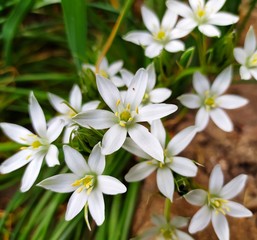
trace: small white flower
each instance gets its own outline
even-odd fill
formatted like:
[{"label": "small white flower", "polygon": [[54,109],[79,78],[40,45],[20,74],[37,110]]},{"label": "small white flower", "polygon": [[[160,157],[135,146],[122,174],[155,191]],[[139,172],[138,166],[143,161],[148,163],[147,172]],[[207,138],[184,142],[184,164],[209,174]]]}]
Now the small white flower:
[{"label": "small white flower", "polygon": [[73,120],[72,122],[72,117],[81,112],[85,112],[89,110],[92,110],[97,108],[100,102],[101,101],[91,101],[87,103],[82,105],[82,94],[80,89],[78,85],[74,85],[71,90],[70,92],[69,99],[69,103],[68,101],[69,106],[65,103],[66,101],[58,96],[54,94],[50,93],[48,93],[49,100],[52,105],[55,109],[60,115],[52,119],[50,122],[51,123],[54,121],[62,119],[65,123],[66,128],[63,137],[63,143],[69,143],[70,137],[73,130],[77,129],[77,126],[75,126]]},{"label": "small white flower", "polygon": [[167,5],[169,9],[184,18],[178,22],[177,27],[179,29],[186,29],[192,31],[196,27],[198,27],[199,31],[205,35],[211,37],[220,36],[220,30],[214,25],[221,26],[225,26],[230,25],[236,23],[239,19],[239,17],[229,13],[223,12],[218,12],[223,6],[227,0],[210,0],[205,3],[205,0],[189,0],[189,5],[190,3],[191,8],[187,5],[181,2],[173,0],[168,0]]},{"label": "small white flower", "polygon": [[85,113],[81,113],[75,116],[73,120],[83,127],[89,126],[95,129],[109,129],[105,134],[102,141],[102,153],[105,155],[111,154],[121,148],[126,138],[127,134],[145,151],[151,156],[160,161],[163,159],[163,153],[157,139],[149,132],[147,128],[142,125],[138,124],[138,122],[144,122],[159,119],[172,113],[177,110],[177,106],[172,104],[152,104],[139,108],[145,93],[148,75],[144,69],[139,69],[135,75],[125,95],[121,96],[120,92],[114,84],[101,76],[97,75],[96,79],[98,90],[103,99],[112,111],[102,110],[92,110]]},{"label": "small white flower", "polygon": [[[121,71],[123,65],[123,61],[119,60],[120,61],[116,61],[109,65],[108,61],[106,57],[105,56],[99,66],[99,70],[98,74],[105,78],[106,78],[112,81],[117,87],[121,87],[124,86],[124,83],[119,76],[116,75]],[[94,65],[88,64],[83,64],[83,69],[85,69],[89,68],[94,72],[96,72],[96,69]]]},{"label": "small white flower", "polygon": [[184,195],[185,199],[192,205],[202,206],[200,210],[194,215],[190,223],[189,228],[189,232],[192,234],[202,230],[212,221],[215,232],[220,240],[229,240],[229,228],[228,223],[225,217],[227,215],[238,218],[245,217],[251,217],[252,213],[246,208],[240,204],[229,200],[229,199],[233,198],[241,192],[245,185],[247,179],[246,175],[242,174],[236,177],[224,186],[223,187],[224,177],[220,165],[216,165],[213,170],[210,177],[209,186],[209,191],[207,192],[201,189],[192,190],[188,194]]},{"label": "small white flower", "polygon": [[120,181],[113,177],[105,175],[102,175],[105,167],[105,157],[101,153],[100,144],[97,144],[93,149],[88,159],[88,164],[79,152],[68,146],[63,147],[65,157],[65,161],[68,167],[73,173],[60,174],[46,179],[39,183],[38,185],[46,189],[56,192],[62,193],[73,192],[69,200],[67,207],[65,218],[68,221],[74,218],[83,208],[88,206],[91,214],[97,225],[101,225],[104,221],[105,217],[105,208],[103,194],[114,195],[126,192],[126,187]]},{"label": "small white flower", "polygon": [[234,56],[237,61],[237,62],[241,64],[240,71],[240,75],[243,80],[248,80],[253,76],[254,79],[257,80],[257,48],[256,39],[253,27],[251,26],[246,36],[244,44],[244,48],[235,48],[234,51]]},{"label": "small white flower", "polygon": [[29,111],[32,123],[37,135],[23,127],[15,124],[7,123],[1,123],[0,125],[4,133],[12,140],[25,146],[21,148],[22,150],[17,153],[3,162],[0,166],[0,172],[3,174],[11,172],[22,167],[27,164],[28,164],[22,179],[21,187],[21,191],[24,192],[29,190],[37,179],[44,157],[49,168],[59,164],[58,155],[58,150],[56,146],[51,143],[58,138],[64,126],[63,121],[56,121],[47,127],[45,117],[43,112],[40,106],[33,93],[31,93],[29,100]]},{"label": "small white flower", "polygon": [[148,160],[139,163],[132,167],[129,171],[125,176],[126,181],[130,182],[139,181],[149,176],[153,172],[157,169],[157,184],[158,188],[163,195],[173,201],[174,187],[174,178],[172,172],[175,172],[183,176],[192,177],[196,176],[197,168],[195,164],[189,159],[183,157],[177,156],[191,141],[194,137],[197,131],[195,127],[191,126],[183,130],[173,137],[167,145],[165,144],[166,140],[166,133],[161,121],[160,120],[156,120],[152,122],[151,129],[152,134],[157,138],[161,147],[161,151],[164,152],[164,156],[161,162],[154,159],[139,148],[137,146],[133,140],[129,138],[125,141],[123,148],[132,153],[142,158]]},{"label": "small white flower", "polygon": [[193,77],[193,84],[195,91],[196,89],[197,94],[183,94],[178,98],[184,106],[193,109],[200,108],[196,116],[196,125],[199,129],[199,131],[203,130],[207,125],[210,117],[216,125],[221,129],[227,132],[233,131],[233,124],[229,117],[226,113],[222,108],[227,109],[235,109],[243,106],[247,104],[248,100],[244,98],[237,95],[228,94],[222,95],[228,88],[231,82],[232,78],[232,68],[228,67],[219,74],[216,78],[211,87],[208,80],[205,76],[198,72],[195,73]]},{"label": "small white flower", "polygon": [[142,6],[141,11],[143,21],[145,25],[149,32],[145,31],[133,31],[124,36],[124,40],[146,47],[145,51],[145,55],[150,58],[153,58],[159,55],[162,51],[164,49],[169,52],[175,52],[182,51],[186,48],[183,42],[177,39],[181,38],[187,35],[190,31],[176,29],[175,26],[177,19],[177,14],[169,10],[166,11],[162,20],[161,24],[156,14],[151,10],[145,6]]}]

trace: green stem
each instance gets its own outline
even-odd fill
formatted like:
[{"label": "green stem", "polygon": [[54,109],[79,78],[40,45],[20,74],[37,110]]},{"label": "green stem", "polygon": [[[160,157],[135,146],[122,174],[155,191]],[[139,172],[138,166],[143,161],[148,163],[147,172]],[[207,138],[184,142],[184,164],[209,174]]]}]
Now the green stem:
[{"label": "green stem", "polygon": [[159,64],[159,65],[161,76],[161,77],[166,83],[168,80],[168,79],[163,69],[163,67],[162,54],[158,57],[159,62],[158,60]]},{"label": "green stem", "polygon": [[166,198],[165,201],[164,215],[167,222],[169,222],[171,217],[170,214],[171,216],[171,207],[172,201],[171,203],[170,199]]}]

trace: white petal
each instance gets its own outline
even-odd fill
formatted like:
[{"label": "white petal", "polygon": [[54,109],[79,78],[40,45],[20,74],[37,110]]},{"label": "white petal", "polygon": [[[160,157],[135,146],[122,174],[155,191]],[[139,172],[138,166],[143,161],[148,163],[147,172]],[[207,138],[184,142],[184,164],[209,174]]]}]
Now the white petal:
[{"label": "white petal", "polygon": [[209,208],[205,205],[201,208],[201,209],[197,211],[197,212],[193,217],[190,223],[189,227],[189,231],[192,235],[193,234],[197,232],[200,231],[206,227],[209,223],[211,219],[211,212]]},{"label": "white petal", "polygon": [[97,179],[98,183],[98,187],[102,193],[109,195],[114,195],[126,192],[127,190],[126,186],[117,179],[113,177],[109,176],[101,175],[100,177],[99,175]]},{"label": "white petal", "polygon": [[222,214],[216,214],[215,210],[212,214],[212,222],[215,232],[219,239],[225,240],[229,240],[229,228],[228,223],[225,216]]},{"label": "white petal", "polygon": [[226,0],[209,0],[206,4],[206,8],[209,12],[214,13],[218,12],[223,6],[225,4]]},{"label": "white petal", "polygon": [[76,131],[78,127],[77,125],[68,125],[67,127],[66,125],[64,132],[62,140],[62,142],[68,144],[70,141],[70,139],[73,139],[74,135],[74,131]]},{"label": "white petal", "polygon": [[68,113],[70,109],[64,102],[65,102],[65,100],[54,94],[50,93],[48,93],[48,97],[51,104],[55,109],[58,112],[64,114]]},{"label": "white petal", "polygon": [[189,6],[183,3],[177,1],[169,0],[166,3],[167,7],[172,11],[173,11],[177,14],[183,17],[187,18],[193,15],[193,13]]},{"label": "white petal", "polygon": [[169,166],[173,171],[183,176],[192,177],[196,176],[197,172],[197,166],[189,159],[182,157],[175,157],[174,156],[173,161]]},{"label": "white petal", "polygon": [[98,105],[99,107],[100,101],[96,100],[95,101],[91,101],[86,103],[82,105],[82,107],[81,111],[84,112],[89,110],[93,110],[97,109]]},{"label": "white petal", "polygon": [[149,92],[154,88],[154,87],[156,83],[156,75],[154,63],[153,61],[152,63],[148,65],[146,70],[148,74],[147,89],[146,87],[148,93]]},{"label": "white petal", "polygon": [[171,156],[174,156],[178,154],[185,149],[192,140],[196,134],[197,133],[197,129],[195,126],[191,126],[184,129],[174,136],[168,144],[167,148],[168,152]]},{"label": "white petal", "polygon": [[143,21],[147,29],[151,32],[153,32],[158,31],[158,30],[160,27],[160,23],[158,18],[156,14],[151,10],[145,6],[143,5],[141,8],[141,12]]},{"label": "white petal", "polygon": [[248,102],[248,100],[242,97],[236,95],[228,94],[226,95],[224,95],[217,98],[216,101],[218,103],[219,107],[227,109],[234,109],[239,108],[247,104]]},{"label": "white petal", "polygon": [[89,126],[95,129],[105,129],[110,127],[114,125],[115,123],[115,119],[116,119],[115,115],[111,112],[110,111],[97,109],[98,110],[90,110],[86,112],[78,114],[73,118],[73,121],[84,127],[88,127]]},{"label": "white petal", "polygon": [[134,182],[139,181],[146,178],[147,177],[157,169],[157,166],[152,164],[152,161],[145,161],[140,163],[139,163],[132,167],[129,171],[125,176],[125,180],[128,182]]},{"label": "white petal", "polygon": [[101,62],[99,67],[101,71],[102,70],[108,71],[107,70],[109,66],[109,65],[108,61],[106,57],[104,57]]},{"label": "white petal", "polygon": [[173,28],[177,20],[178,16],[174,12],[169,9],[167,9],[162,19],[161,26],[165,31],[169,30]]},{"label": "white petal", "polygon": [[195,11],[200,7],[204,7],[204,0],[196,0],[198,1],[194,0],[189,0],[189,3],[191,7],[193,10],[194,11]]},{"label": "white petal", "polygon": [[193,205],[199,206],[203,206],[206,202],[208,194],[207,192],[201,189],[195,189],[197,190],[193,190],[183,196],[186,200],[189,203]]},{"label": "white petal", "polygon": [[194,240],[190,235],[182,231],[176,229],[175,232],[175,233],[179,240]]},{"label": "white petal", "polygon": [[205,35],[209,37],[220,37],[220,33],[221,34],[218,28],[212,25],[208,24],[205,24],[198,26],[199,31],[203,33]]},{"label": "white petal", "polygon": [[253,213],[242,205],[238,203],[231,201],[227,201],[229,202],[225,205],[229,208],[229,212],[228,210],[227,215],[238,218],[246,217],[250,217],[254,214]]},{"label": "white petal", "polygon": [[[182,38],[189,34],[193,29],[195,26],[195,24],[192,24],[193,28],[188,28],[188,26],[186,26],[183,28],[179,28],[176,26],[172,31],[171,29],[170,36],[170,37],[172,40]],[[190,19],[182,19],[179,21],[180,25],[187,23],[188,21],[185,21]],[[190,21],[189,21],[190,24],[192,22]]]},{"label": "white petal", "polygon": [[101,148],[100,143],[99,143],[95,145],[90,154],[88,160],[88,164],[91,170],[95,173],[99,175],[101,175],[103,173],[105,166],[105,157],[101,152]]},{"label": "white petal", "polygon": [[82,192],[75,191],[74,192],[71,196],[68,202],[67,208],[65,216],[65,220],[68,221],[74,218],[84,207],[88,199],[88,195],[87,195],[86,191],[80,191]]},{"label": "white petal", "polygon": [[[134,74],[133,74],[129,71],[125,69],[122,69],[120,72],[120,73],[122,77],[122,79],[127,87],[129,87],[129,84],[130,86],[132,80],[134,76]],[[149,79],[149,75],[148,73],[148,77]]]},{"label": "white petal", "polygon": [[[182,228],[187,226],[188,224],[189,218],[186,217],[176,216],[175,217],[174,216],[170,222],[170,224],[177,228]],[[165,217],[164,219],[164,225],[166,222]]]},{"label": "white petal", "polygon": [[156,119],[158,120],[154,120],[151,125],[151,132],[159,141],[163,149],[165,148],[166,136],[166,132],[164,127],[160,119]]},{"label": "white petal", "polygon": [[184,94],[177,98],[182,104],[188,108],[193,109],[199,108],[201,105],[201,100],[199,96],[195,94]]},{"label": "white petal", "polygon": [[163,150],[159,142],[144,126],[137,124],[134,125],[134,126],[128,129],[128,132],[130,136],[139,147],[148,154],[155,159],[159,161],[163,162],[164,159]]},{"label": "white petal", "polygon": [[209,121],[209,111],[208,113],[204,107],[201,107],[198,111],[196,115],[196,117],[195,124],[198,129],[198,131],[201,131],[206,128],[207,125]]},{"label": "white petal", "polygon": [[158,188],[163,195],[172,201],[173,201],[174,187],[174,180],[173,175],[170,169],[166,168],[159,168],[157,171],[157,184]]},{"label": "white petal", "polygon": [[213,83],[211,87],[211,92],[216,94],[219,95],[223,94],[228,88],[231,82],[232,78],[232,68],[233,67],[229,66],[220,73],[216,78]]},{"label": "white petal", "polygon": [[246,63],[247,57],[245,50],[241,48],[235,48],[233,52],[234,54],[234,56],[237,62],[243,65]]},{"label": "white petal", "polygon": [[46,162],[49,167],[54,167],[52,166],[58,165],[60,164],[58,159],[58,155],[59,153],[58,148],[54,145],[51,144],[48,149],[48,151],[45,158]]},{"label": "white petal", "polygon": [[78,85],[74,85],[71,90],[70,94],[69,99],[71,105],[75,110],[79,112],[81,110],[82,100],[82,94],[80,89]]},{"label": "white petal", "polygon": [[119,60],[121,61],[117,61],[113,63],[109,66],[108,72],[110,76],[113,76],[117,74],[121,69],[123,65],[123,61]]},{"label": "white petal", "polygon": [[152,121],[152,120],[159,119],[175,112],[178,108],[176,105],[172,104],[150,104],[143,107],[139,110],[139,113],[136,119],[137,122]]},{"label": "white petal", "polygon": [[48,138],[49,143],[51,143],[57,139],[61,133],[65,125],[65,124],[64,120],[58,119],[55,121],[53,121],[49,124],[46,135],[47,135],[47,140]]},{"label": "white petal", "polygon": [[21,126],[15,124],[7,123],[0,123],[0,126],[5,134],[11,139],[16,142],[22,144],[28,144],[28,141],[25,139],[28,137],[33,135],[34,134],[25,128]]},{"label": "white petal", "polygon": [[210,176],[209,185],[209,192],[212,194],[219,194],[222,188],[224,181],[224,176],[222,172],[221,167],[220,165],[216,165],[213,169]]},{"label": "white petal", "polygon": [[210,116],[213,121],[218,127],[224,131],[229,132],[233,131],[233,124],[230,119],[226,112],[221,109],[217,108],[215,109],[210,111]]},{"label": "white petal", "polygon": [[181,33],[175,31],[175,33],[176,33],[174,37],[177,38],[181,38],[177,36],[180,36],[181,34],[181,37],[187,35],[188,34],[197,26],[197,22],[192,18],[183,18],[185,19],[180,19],[177,24],[176,26],[176,30],[177,29],[181,31]]},{"label": "white petal", "polygon": [[257,46],[256,41],[255,33],[253,27],[251,26],[248,31],[245,39],[244,48],[248,56],[252,54],[253,54],[256,49]]},{"label": "white petal", "polygon": [[239,18],[238,16],[228,13],[223,12],[219,12],[219,13],[214,14],[209,17],[208,22],[210,24],[221,26],[225,26],[234,24],[234,23],[238,22]]},{"label": "white petal", "polygon": [[205,92],[210,90],[210,85],[209,81],[206,76],[202,75],[200,72],[196,72],[195,74],[194,72],[193,79],[193,86],[196,91],[199,95],[204,96]]},{"label": "white petal", "polygon": [[102,154],[107,155],[111,154],[121,148],[126,138],[127,134],[127,130],[126,128],[119,125],[120,124],[115,124],[104,134],[102,142]]},{"label": "white petal", "polygon": [[105,208],[103,195],[100,191],[96,190],[93,190],[90,194],[88,200],[89,210],[93,218],[98,226],[102,224],[104,222],[105,216]]},{"label": "white petal", "polygon": [[133,31],[131,32],[130,32],[123,37],[124,40],[134,43],[134,44],[146,46],[150,44],[153,40],[152,39],[152,35],[147,32],[143,31]]},{"label": "white petal", "polygon": [[91,170],[83,157],[78,151],[74,149],[67,145],[66,144],[63,148],[65,159],[65,161],[69,169],[78,176],[81,177],[85,175],[87,173],[91,172]]},{"label": "white petal", "polygon": [[153,90],[149,93],[150,98],[150,102],[155,103],[161,103],[168,99],[171,95],[171,93],[172,93],[170,89],[164,88],[157,88]]},{"label": "white petal", "polygon": [[123,80],[121,78],[117,76],[114,76],[109,79],[114,83],[115,86],[119,87],[123,87],[125,84]]},{"label": "white petal", "polygon": [[257,80],[257,68],[252,68],[254,69],[250,69],[250,72],[254,79]]},{"label": "white petal", "polygon": [[185,50],[185,46],[183,42],[178,40],[173,40],[171,41],[164,46],[166,47],[164,47],[166,51],[173,53],[176,52],[183,51]]},{"label": "white petal", "polygon": [[245,186],[247,178],[247,175],[243,174],[240,174],[240,175],[236,177],[233,179],[223,187],[220,193],[220,196],[225,199],[229,199],[233,198],[241,192]]},{"label": "white petal", "polygon": [[72,185],[78,178],[75,174],[69,173],[65,173],[67,174],[61,174],[50,177],[44,180],[36,185],[52,191],[62,193],[66,193],[75,191],[77,187],[72,186]]},{"label": "white petal", "polygon": [[33,127],[37,133],[40,137],[46,138],[46,122],[44,114],[38,102],[33,93],[33,92],[30,93],[29,102],[29,110],[30,116],[32,123]]},{"label": "white petal", "polygon": [[249,69],[244,66],[241,66],[240,69],[240,75],[243,80],[247,80],[251,79],[251,72],[248,70]]},{"label": "white petal", "polygon": [[145,50],[145,55],[150,58],[153,58],[159,56],[163,48],[162,44],[161,44],[157,42],[153,42],[147,46]]}]

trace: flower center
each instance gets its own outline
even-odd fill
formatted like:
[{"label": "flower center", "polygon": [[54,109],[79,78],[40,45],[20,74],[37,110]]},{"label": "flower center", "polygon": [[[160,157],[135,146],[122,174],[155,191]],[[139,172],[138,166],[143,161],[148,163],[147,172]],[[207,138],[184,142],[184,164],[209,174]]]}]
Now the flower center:
[{"label": "flower center", "polygon": [[96,176],[94,175],[85,175],[85,177],[75,181],[72,185],[73,186],[78,186],[79,188],[77,190],[79,193],[85,189],[86,189],[86,190],[88,194],[92,191],[96,184]]},{"label": "flower center", "polygon": [[165,31],[161,30],[157,33],[156,38],[159,40],[164,40],[166,36],[166,35]]},{"label": "flower center", "polygon": [[203,18],[201,17],[205,16],[206,12],[205,10],[199,7],[197,11],[197,15],[199,18]]},{"label": "flower center", "polygon": [[[123,107],[121,111],[117,110],[119,111],[115,112],[116,117],[118,117],[119,125],[123,127],[125,127],[131,123],[132,123],[132,122],[134,118],[134,114],[132,110],[131,112],[131,109],[130,104],[127,104],[126,108]],[[119,99],[116,104],[119,110],[119,106],[121,101]],[[136,113],[137,115],[138,113],[138,109],[137,107],[135,111]]]},{"label": "flower center", "polygon": [[207,111],[208,111],[217,107],[216,101],[215,100],[215,96],[211,95],[208,90],[207,92],[206,90],[204,102],[203,103]]},{"label": "flower center", "polygon": [[206,12],[205,7],[199,6],[198,7],[195,13],[196,19],[199,23],[204,23],[206,19]]},{"label": "flower center", "polygon": [[109,74],[104,70],[100,70],[99,74],[104,77],[107,78],[109,78]]},{"label": "flower center", "polygon": [[41,143],[37,140],[35,141],[31,144],[32,147],[36,149],[37,148],[41,146]]},{"label": "flower center", "polygon": [[160,232],[162,236],[165,240],[178,240],[178,238],[175,234],[174,230],[172,228],[168,227],[164,227],[160,229]]},{"label": "flower center", "polygon": [[69,112],[68,111],[68,116],[71,118],[75,116],[77,113],[72,110],[71,108]]},{"label": "flower center", "polygon": [[253,54],[250,58],[248,62],[249,67],[257,67],[257,52]]},{"label": "flower center", "polygon": [[226,206],[226,204],[228,201],[224,199],[214,196],[213,196],[210,194],[208,194],[208,203],[207,203],[209,207],[210,208],[216,212],[218,215],[218,213],[222,213],[224,215],[228,212],[230,211],[229,207]]}]

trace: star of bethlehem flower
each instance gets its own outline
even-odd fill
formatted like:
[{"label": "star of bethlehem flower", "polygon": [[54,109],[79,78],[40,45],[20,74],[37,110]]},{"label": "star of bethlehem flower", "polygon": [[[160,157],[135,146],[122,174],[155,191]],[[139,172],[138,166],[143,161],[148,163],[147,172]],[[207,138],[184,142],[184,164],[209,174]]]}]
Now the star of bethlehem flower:
[{"label": "star of bethlehem flower", "polygon": [[58,155],[59,152],[57,147],[51,143],[56,140],[61,133],[64,126],[64,123],[60,120],[54,122],[47,127],[47,126],[44,114],[40,106],[33,93],[31,93],[29,99],[29,112],[33,127],[37,134],[35,134],[23,127],[15,124],[7,123],[1,123],[0,125],[3,131],[9,138],[18,143],[24,145],[19,152],[15,154],[3,162],[0,166],[0,172],[3,174],[9,173],[24,166],[24,165],[28,164],[28,165],[22,178],[21,187],[22,192],[28,191],[32,186],[38,177],[43,160],[45,159],[48,166],[52,167],[59,164]]},{"label": "star of bethlehem flower", "polygon": [[172,219],[169,221],[166,220],[164,216],[155,215],[152,217],[152,221],[155,226],[147,230],[141,235],[139,237],[140,240],[158,239],[159,240],[193,240],[193,238],[188,234],[178,229],[178,228],[182,228],[187,226],[188,222],[188,218],[177,216]]},{"label": "star of bethlehem flower", "polygon": [[198,30],[203,34],[209,37],[220,37],[221,34],[219,29],[215,26],[225,26],[229,25],[234,24],[239,20],[239,17],[229,13],[223,12],[218,12],[223,6],[227,0],[210,0],[206,2],[206,4],[204,0],[189,0],[190,7],[187,5],[181,2],[173,0],[167,0],[167,7],[172,11],[181,16],[183,18],[177,23],[177,28],[180,29],[191,31],[198,26]]},{"label": "star of bethlehem flower", "polygon": [[[64,193],[73,192],[68,202],[65,218],[68,221],[72,219],[84,208],[87,214],[87,207],[88,207],[91,215],[95,221],[97,225],[101,225],[104,221],[105,217],[105,208],[103,194],[114,195],[126,192],[126,187],[120,181],[113,177],[105,175],[102,175],[105,167],[105,156],[101,154],[100,142],[93,149],[87,162],[78,151],[68,146],[63,146],[65,161],[68,167],[73,172],[53,176],[42,181],[37,185],[55,192]],[[85,216],[86,220],[87,216]]]},{"label": "star of bethlehem flower", "polygon": [[163,161],[163,153],[156,138],[149,132],[147,128],[137,123],[150,121],[164,117],[176,111],[178,106],[171,104],[151,104],[139,108],[142,102],[146,89],[148,76],[146,71],[143,69],[139,69],[135,75],[123,99],[117,87],[111,82],[101,76],[97,75],[96,79],[98,90],[104,101],[112,111],[102,110],[92,110],[85,113],[81,113],[75,116],[73,120],[83,127],[87,127],[89,126],[95,129],[105,129],[109,128],[109,130],[104,134],[102,142],[102,153],[105,155],[111,154],[121,148],[126,138],[127,134],[146,152],[151,156],[159,161]]},{"label": "star of bethlehem flower", "polygon": [[124,40],[129,41],[135,44],[145,46],[145,55],[150,58],[157,57],[164,49],[169,52],[173,52],[184,51],[185,47],[184,43],[178,39],[183,37],[187,35],[189,31],[175,28],[175,26],[177,19],[177,14],[169,10],[166,11],[163,18],[161,22],[159,20],[156,14],[150,9],[143,5],[141,8],[141,12],[144,23],[149,32],[145,31],[135,31],[129,32],[125,37],[124,35]]},{"label": "star of bethlehem flower", "polygon": [[235,109],[243,106],[247,104],[248,100],[244,98],[237,95],[229,94],[222,95],[228,88],[231,82],[232,78],[232,70],[231,66],[221,72],[216,78],[211,86],[208,80],[205,76],[198,72],[193,75],[193,84],[196,94],[183,94],[178,98],[183,105],[189,108],[194,109],[200,108],[197,113],[196,118],[195,124],[199,129],[199,131],[203,130],[207,125],[210,117],[218,127],[224,131],[229,132],[233,130],[233,124],[229,117],[223,109]]},{"label": "star of bethlehem flower", "polygon": [[243,80],[249,80],[252,76],[256,81],[257,79],[257,48],[256,39],[253,27],[251,26],[247,33],[244,44],[244,48],[235,48],[234,51],[234,56],[237,61],[237,62],[241,64],[240,71],[240,75]]},{"label": "star of bethlehem flower", "polygon": [[49,100],[52,105],[55,109],[60,115],[56,117],[55,117],[50,121],[57,121],[61,119],[65,122],[65,129],[63,137],[63,143],[69,143],[70,138],[72,133],[77,127],[72,120],[72,117],[81,112],[85,112],[89,110],[92,110],[97,108],[100,102],[101,101],[91,101],[82,105],[82,94],[80,89],[78,85],[74,85],[70,91],[69,100],[68,104],[65,103],[66,101],[58,96],[54,94],[50,93],[48,93]]},{"label": "star of bethlehem flower", "polygon": [[[105,56],[99,66],[99,71],[97,74],[101,75],[101,76],[110,80],[118,87],[120,87],[124,86],[124,83],[119,76],[116,75],[121,71],[123,65],[123,61],[119,60],[120,61],[116,61],[109,65],[108,61],[106,57]],[[83,69],[85,69],[85,70],[89,68],[90,69],[94,72],[96,73],[96,69],[94,65],[88,64],[83,64]]]},{"label": "star of bethlehem flower", "polygon": [[225,215],[227,215],[238,218],[245,217],[251,217],[252,213],[246,208],[242,205],[238,203],[231,201],[230,200],[240,193],[244,187],[247,179],[246,175],[242,174],[234,178],[230,182],[223,186],[224,178],[220,165],[216,165],[213,170],[210,177],[209,186],[209,190],[208,192],[201,189],[191,190],[188,194],[184,195],[186,201],[193,205],[201,206],[200,210],[194,215],[190,223],[189,228],[189,232],[192,234],[202,230],[208,225],[211,220],[215,232],[220,240],[229,240],[229,227]]},{"label": "star of bethlehem flower", "polygon": [[142,158],[148,160],[139,163],[132,167],[129,171],[125,176],[126,181],[130,182],[139,181],[149,176],[153,172],[157,169],[157,184],[158,188],[163,195],[172,201],[173,201],[174,187],[174,178],[172,172],[175,172],[183,176],[190,177],[196,176],[197,171],[197,167],[191,160],[184,157],[176,156],[183,150],[184,150],[194,137],[197,132],[197,127],[191,126],[183,130],[173,137],[166,146],[166,133],[161,120],[156,120],[152,122],[151,129],[152,134],[158,139],[158,143],[160,151],[164,153],[162,161],[154,159],[138,147],[136,143],[131,139],[127,138],[123,146],[123,148],[132,153]]}]

